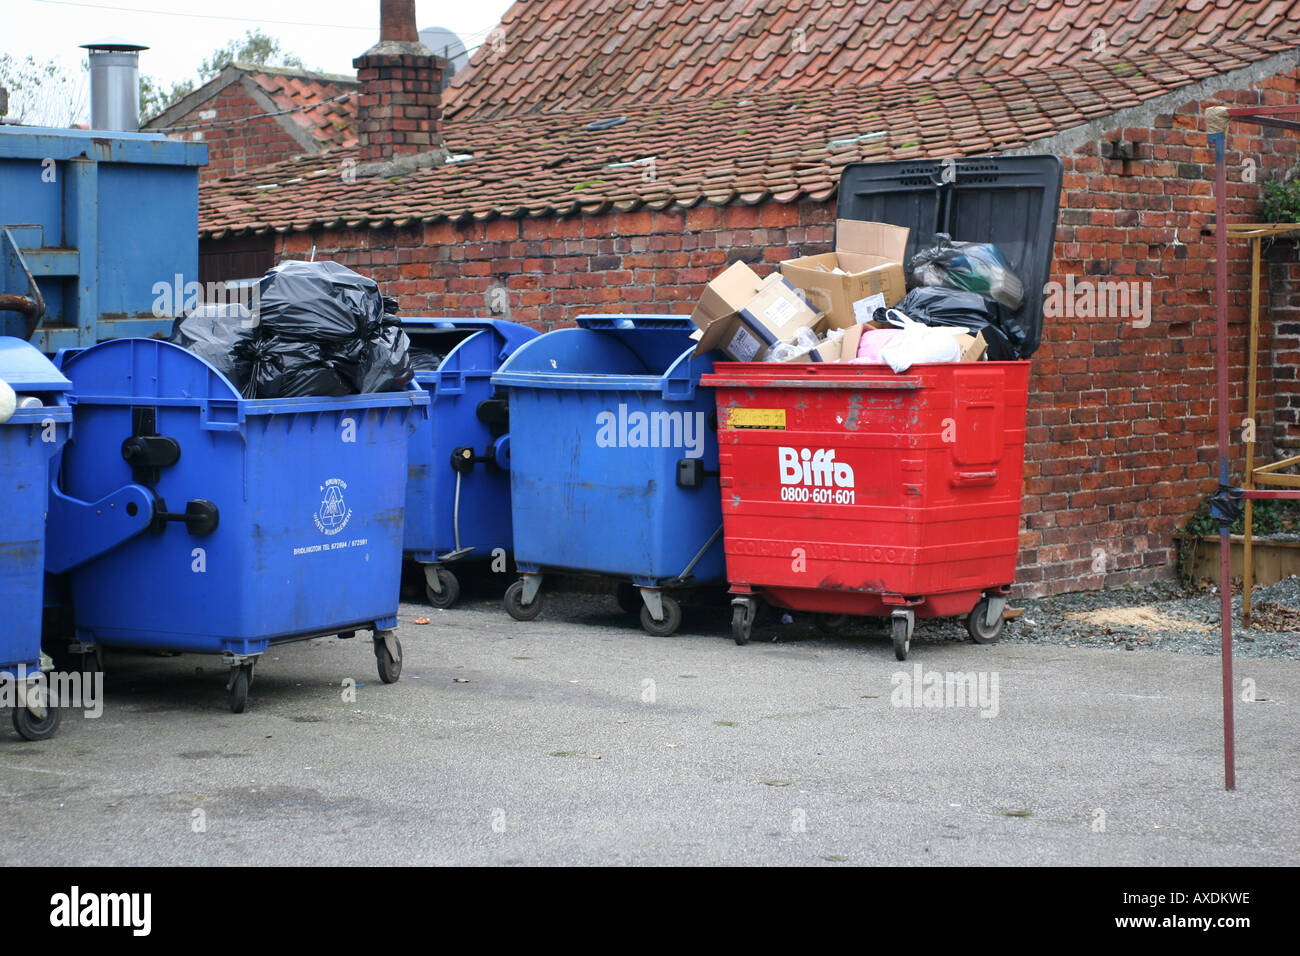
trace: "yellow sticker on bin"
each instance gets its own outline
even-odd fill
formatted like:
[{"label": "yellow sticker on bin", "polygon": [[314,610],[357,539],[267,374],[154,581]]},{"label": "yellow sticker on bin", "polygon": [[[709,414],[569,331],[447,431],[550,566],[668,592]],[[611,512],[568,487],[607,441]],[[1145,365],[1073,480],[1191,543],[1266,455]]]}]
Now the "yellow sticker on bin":
[{"label": "yellow sticker on bin", "polygon": [[784,430],[786,426],[786,409],[779,409],[732,408],[726,420],[726,427],[733,429],[777,429]]}]

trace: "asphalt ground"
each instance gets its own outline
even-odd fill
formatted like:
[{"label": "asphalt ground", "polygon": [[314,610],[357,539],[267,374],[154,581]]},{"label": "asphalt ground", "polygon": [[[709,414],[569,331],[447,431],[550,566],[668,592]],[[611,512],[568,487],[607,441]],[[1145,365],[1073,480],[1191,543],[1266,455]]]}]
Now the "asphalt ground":
[{"label": "asphalt ground", "polygon": [[[505,864],[1038,864],[1271,865],[1300,863],[1300,740],[1295,733],[1300,661],[1267,658],[1238,662],[1238,790],[1223,791],[1219,662],[1208,656],[1005,642],[983,647],[953,639],[956,629],[919,625],[908,662],[897,663],[883,625],[863,624],[829,637],[804,618],[766,621],[746,648],[731,642],[725,607],[690,607],[679,634],[649,637],[607,596],[552,593],[539,620],[510,620],[492,587],[481,587],[447,612],[405,602],[399,614],[404,663],[399,683],[381,684],[366,635],[277,646],[258,664],[247,713],[227,711],[224,667],[216,657],[108,653],[103,714],[94,719],[70,713],[53,739],[29,744],[0,724],[0,859],[6,864]],[[966,701],[933,693],[946,674],[971,674],[985,694]]]}]

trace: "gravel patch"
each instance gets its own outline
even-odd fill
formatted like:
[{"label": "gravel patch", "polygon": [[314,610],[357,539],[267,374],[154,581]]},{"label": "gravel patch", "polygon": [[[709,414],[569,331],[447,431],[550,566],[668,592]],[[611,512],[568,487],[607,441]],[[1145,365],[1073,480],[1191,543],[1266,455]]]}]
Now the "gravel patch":
[{"label": "gravel patch", "polygon": [[[1008,642],[1109,648],[1130,651],[1158,650],[1217,657],[1220,647],[1220,596],[1217,590],[1186,591],[1171,582],[1061,595],[1049,598],[1012,600],[1010,606],[1025,609],[1021,617],[1007,623],[1002,640]],[[1254,589],[1252,627],[1241,627],[1241,594],[1232,597],[1234,657],[1300,659],[1300,579],[1291,577],[1268,587]]]}]

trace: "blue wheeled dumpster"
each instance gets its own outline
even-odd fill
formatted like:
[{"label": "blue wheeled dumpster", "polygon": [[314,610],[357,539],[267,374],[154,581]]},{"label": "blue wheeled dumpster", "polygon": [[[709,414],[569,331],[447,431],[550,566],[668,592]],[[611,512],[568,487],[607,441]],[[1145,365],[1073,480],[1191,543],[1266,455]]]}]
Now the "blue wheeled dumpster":
[{"label": "blue wheeled dumpster", "polygon": [[507,321],[475,318],[404,317],[401,324],[411,341],[417,383],[430,394],[430,415],[418,423],[410,439],[404,548],[410,558],[424,566],[427,600],[437,608],[452,607],[460,593],[460,582],[450,565],[498,560],[512,549],[509,465],[508,404],[504,395],[497,395],[490,377],[518,347],[539,335],[534,329]]},{"label": "blue wheeled dumpster", "polygon": [[0,412],[0,486],[4,491],[4,506],[0,510],[0,647],[0,690],[10,690],[14,725],[20,735],[32,741],[50,736],[57,727],[60,712],[43,690],[41,642],[46,513],[51,460],[67,439],[71,418],[65,394],[71,384],[34,346],[14,338],[0,338],[0,378],[15,394],[18,406],[6,417],[7,408]]},{"label": "blue wheeled dumpster", "polygon": [[69,574],[78,651],[102,645],[221,654],[231,666],[230,703],[235,713],[244,710],[254,661],[271,644],[330,634],[350,637],[359,629],[371,629],[381,679],[390,684],[400,675],[401,650],[394,632],[399,595],[408,429],[427,411],[428,394],[412,384],[407,391],[322,398],[246,399],[213,367],[183,347],[153,339],[120,339],[58,354],[57,363],[70,380],[75,439],[62,452],[58,483],[51,491],[47,569]]},{"label": "blue wheeled dumpster", "polygon": [[511,497],[516,562],[523,576],[506,591],[505,607],[517,620],[531,620],[541,611],[542,570],[598,574],[620,580],[620,604],[630,612],[639,607],[642,626],[651,634],[671,635],[681,622],[681,606],[672,593],[720,581],[724,575],[715,411],[712,390],[698,386],[700,375],[712,371],[717,352],[693,357],[692,321],[680,316],[600,315],[578,317],[577,328],[555,330],[526,343],[504,363],[492,382],[509,390],[511,425]]}]

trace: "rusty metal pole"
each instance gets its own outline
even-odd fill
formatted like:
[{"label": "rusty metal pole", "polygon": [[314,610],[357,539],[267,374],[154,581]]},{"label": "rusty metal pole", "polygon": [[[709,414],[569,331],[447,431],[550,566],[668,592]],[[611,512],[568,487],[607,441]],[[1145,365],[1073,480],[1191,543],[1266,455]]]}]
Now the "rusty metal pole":
[{"label": "rusty metal pole", "polygon": [[[1217,430],[1219,485],[1221,493],[1230,487],[1229,406],[1229,334],[1227,312],[1227,244],[1226,159],[1225,154],[1228,113],[1225,107],[1212,107],[1207,112],[1207,138],[1215,153],[1215,184],[1216,310]],[[1225,790],[1235,790],[1235,756],[1234,737],[1231,585],[1230,562],[1230,519],[1221,506],[1216,509],[1220,535],[1221,643]]]}]

